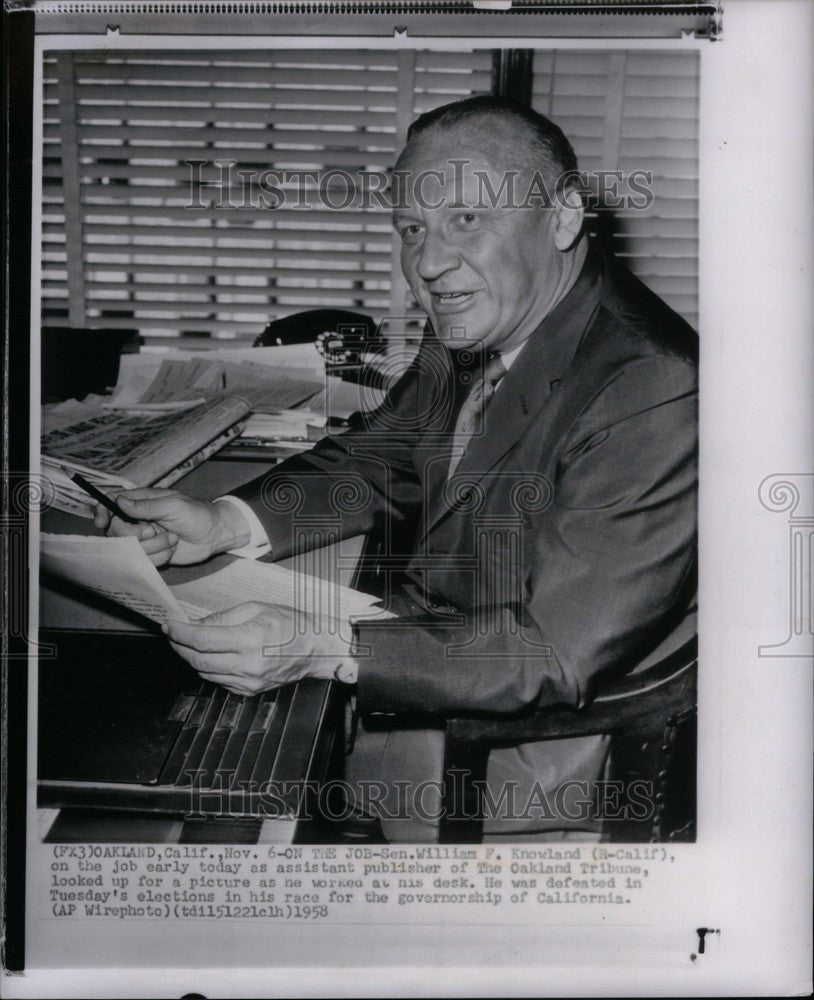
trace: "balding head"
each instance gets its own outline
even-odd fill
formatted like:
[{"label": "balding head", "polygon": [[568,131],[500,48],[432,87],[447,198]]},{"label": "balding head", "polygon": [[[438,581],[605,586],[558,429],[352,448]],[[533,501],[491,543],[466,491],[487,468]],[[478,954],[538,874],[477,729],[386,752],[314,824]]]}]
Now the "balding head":
[{"label": "balding head", "polygon": [[501,97],[482,96],[451,103],[421,115],[409,128],[406,147],[397,165],[397,170],[413,153],[442,144],[448,150],[458,146],[463,150],[478,149],[485,159],[505,170],[514,170],[530,176],[537,172],[544,179],[546,191],[552,196],[562,190],[563,183],[570,187],[575,186],[578,169],[577,159],[572,146],[559,127],[544,116],[525,106]]}]

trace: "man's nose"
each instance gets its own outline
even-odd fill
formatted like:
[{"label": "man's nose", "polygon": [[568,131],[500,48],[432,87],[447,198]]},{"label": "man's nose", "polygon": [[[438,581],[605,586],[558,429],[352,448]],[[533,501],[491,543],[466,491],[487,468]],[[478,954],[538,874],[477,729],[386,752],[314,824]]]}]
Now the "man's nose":
[{"label": "man's nose", "polygon": [[418,274],[423,280],[428,282],[436,279],[446,272],[458,268],[461,262],[460,255],[455,247],[439,235],[434,235],[427,233],[422,244],[421,251],[416,265]]}]

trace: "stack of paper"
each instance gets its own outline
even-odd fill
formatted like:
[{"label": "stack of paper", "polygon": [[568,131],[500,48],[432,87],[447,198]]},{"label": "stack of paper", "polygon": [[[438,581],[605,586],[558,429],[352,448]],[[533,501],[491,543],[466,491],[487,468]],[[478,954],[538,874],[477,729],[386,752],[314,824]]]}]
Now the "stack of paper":
[{"label": "stack of paper", "polygon": [[324,434],[326,419],[323,415],[312,411],[295,409],[282,411],[274,415],[259,413],[252,414],[247,421],[239,439],[240,445],[272,446],[287,454],[310,450]]},{"label": "stack of paper", "polygon": [[90,397],[83,402],[72,401],[44,410],[42,445],[43,472],[52,479],[58,508],[89,517],[95,506],[70,478],[76,470],[109,494],[136,486],[168,486],[242,433],[239,458],[247,450],[271,461],[310,449],[322,435],[328,416],[346,418],[356,411],[369,412],[380,405],[385,392],[324,375],[323,361],[312,344],[262,348],[233,348],[204,352],[174,351],[170,354],[122,355],[117,383],[110,397]]},{"label": "stack of paper", "polygon": [[117,537],[42,534],[41,539],[41,567],[45,571],[77,584],[133,610],[160,624],[168,620],[193,621],[217,611],[223,611],[252,600],[308,613],[315,622],[348,621],[352,619],[393,617],[377,606],[377,598],[341,585],[337,582],[299,573],[274,564],[236,558],[222,569],[190,582],[169,586],[133,536]]},{"label": "stack of paper", "polygon": [[255,412],[273,412],[302,404],[321,390],[323,385],[323,372],[307,366],[282,366],[272,361],[265,349],[246,349],[226,352],[216,351],[206,353],[174,352],[169,356],[147,355],[126,355],[122,357],[118,380],[107,406],[119,409],[159,410],[178,409],[224,394],[241,396],[250,402]]}]

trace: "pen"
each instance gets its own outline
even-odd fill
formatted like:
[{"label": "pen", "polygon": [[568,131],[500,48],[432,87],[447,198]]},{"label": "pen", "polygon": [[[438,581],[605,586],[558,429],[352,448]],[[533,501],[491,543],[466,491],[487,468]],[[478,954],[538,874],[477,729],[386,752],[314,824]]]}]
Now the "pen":
[{"label": "pen", "polygon": [[78,486],[90,496],[104,506],[107,510],[127,523],[135,524],[140,522],[121,511],[117,504],[86,479],[78,473],[74,473],[71,478]]}]

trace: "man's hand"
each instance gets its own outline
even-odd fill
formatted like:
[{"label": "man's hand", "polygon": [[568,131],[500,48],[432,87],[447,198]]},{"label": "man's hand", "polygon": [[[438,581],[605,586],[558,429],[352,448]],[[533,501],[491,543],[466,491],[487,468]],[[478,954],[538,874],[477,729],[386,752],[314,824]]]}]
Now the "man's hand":
[{"label": "man's hand", "polygon": [[258,602],[249,602],[223,612],[212,614],[192,624],[170,621],[163,628],[174,650],[197,670],[205,680],[212,681],[239,695],[251,695],[308,677],[340,680],[352,684],[356,678],[356,664],[351,655],[350,644],[337,633],[325,634],[324,621],[317,630],[314,618],[303,613]]},{"label": "man's hand", "polygon": [[174,490],[145,488],[124,491],[116,496],[116,501],[127,516],[138,522],[132,525],[112,515],[101,505],[96,506],[95,525],[114,535],[135,535],[154,564],[160,566],[168,563],[183,565],[200,562],[219,552],[242,546],[249,541],[250,531],[245,519],[239,510],[231,503],[211,503],[192,499]]}]

